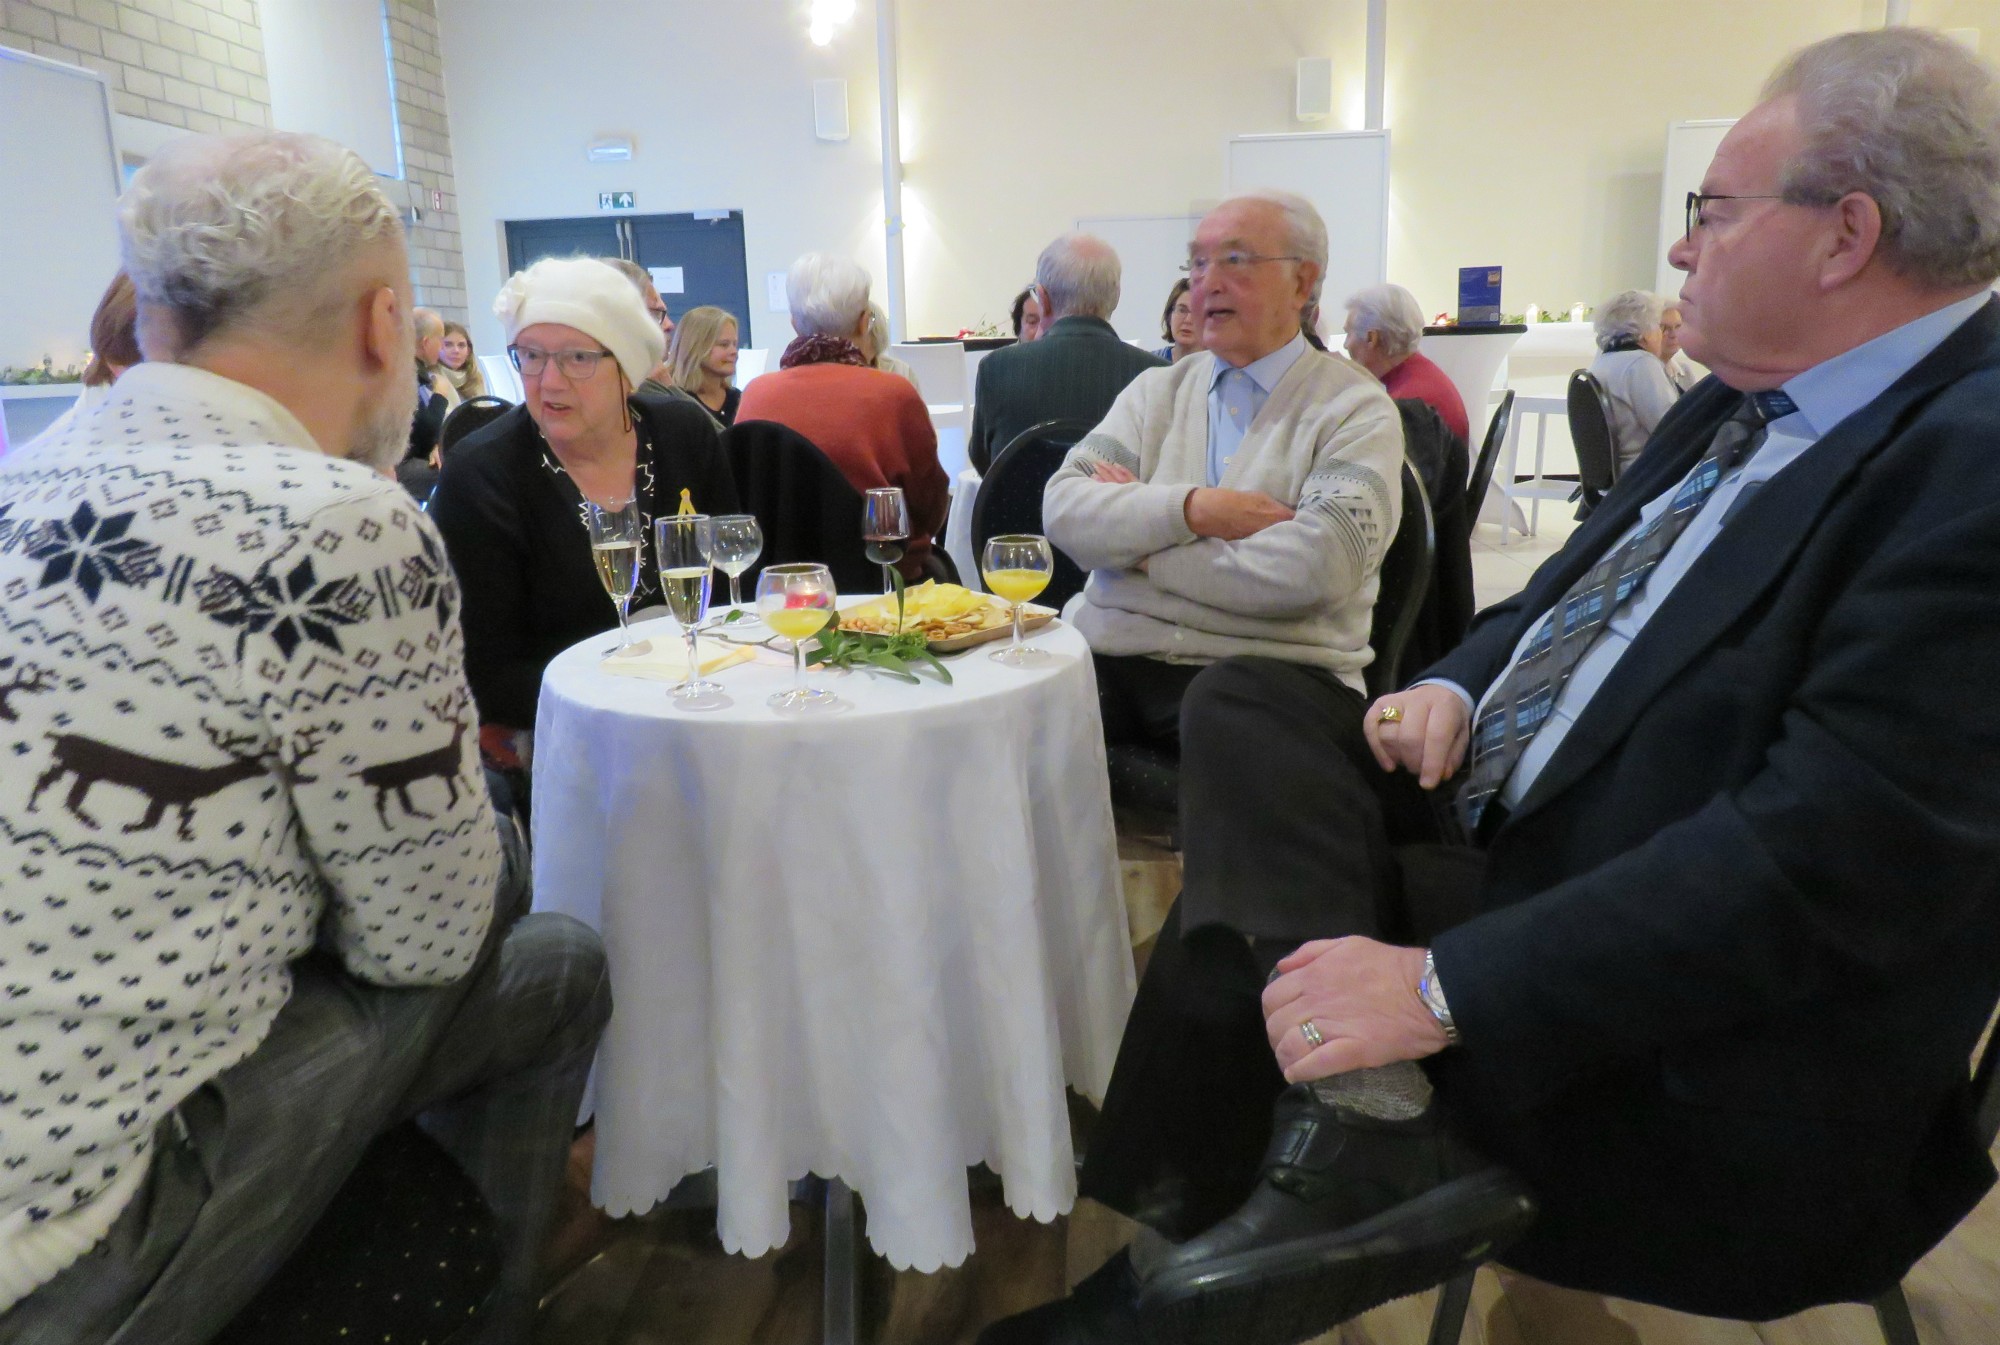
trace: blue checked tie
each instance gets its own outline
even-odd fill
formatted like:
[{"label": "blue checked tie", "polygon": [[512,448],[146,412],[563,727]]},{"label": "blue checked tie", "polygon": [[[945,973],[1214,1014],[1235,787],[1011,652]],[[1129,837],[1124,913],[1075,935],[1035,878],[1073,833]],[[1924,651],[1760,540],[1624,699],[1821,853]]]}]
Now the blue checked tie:
[{"label": "blue checked tie", "polygon": [[1467,829],[1472,831],[1551,712],[1571,674],[1618,610],[1628,603],[1710,497],[1723,475],[1749,458],[1763,442],[1766,424],[1797,409],[1785,392],[1775,390],[1749,394],[1739,411],[1721,427],[1704,457],[1681,484],[1667,509],[1576,581],[1547,614],[1487,702],[1472,729],[1472,764],[1459,799]]}]

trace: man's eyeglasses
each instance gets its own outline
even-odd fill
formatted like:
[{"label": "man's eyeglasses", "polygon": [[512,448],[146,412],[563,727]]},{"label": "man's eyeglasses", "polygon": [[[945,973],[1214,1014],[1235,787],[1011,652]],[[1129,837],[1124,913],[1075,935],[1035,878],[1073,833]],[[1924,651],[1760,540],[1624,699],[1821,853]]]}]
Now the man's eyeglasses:
[{"label": "man's eyeglasses", "polygon": [[607,350],[592,350],[578,349],[547,351],[532,347],[509,345],[507,352],[515,368],[525,377],[536,377],[542,374],[552,359],[565,378],[575,381],[589,380],[597,372],[600,362],[612,354]]},{"label": "man's eyeglasses", "polygon": [[670,316],[669,311],[664,306],[655,308],[648,308],[648,312],[657,325],[665,329],[668,325]]},{"label": "man's eyeglasses", "polygon": [[1200,278],[1212,269],[1226,275],[1240,275],[1256,264],[1280,261],[1303,262],[1305,258],[1294,255],[1261,255],[1238,250],[1230,250],[1213,257],[1191,255],[1180,269],[1192,278]]},{"label": "man's eyeglasses", "polygon": [[1735,195],[1689,191],[1686,197],[1685,232],[1689,238],[1696,227],[1706,224],[1705,209],[1708,202],[1731,200],[1780,200],[1787,199],[1781,194]]}]

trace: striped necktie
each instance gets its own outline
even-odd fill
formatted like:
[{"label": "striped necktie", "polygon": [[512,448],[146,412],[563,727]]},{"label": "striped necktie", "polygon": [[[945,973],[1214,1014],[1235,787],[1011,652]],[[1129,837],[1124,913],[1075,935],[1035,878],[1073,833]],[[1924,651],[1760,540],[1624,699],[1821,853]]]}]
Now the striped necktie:
[{"label": "striped necktie", "polygon": [[1475,829],[1489,802],[1499,793],[1521,756],[1552,711],[1568,679],[1616,613],[1632,599],[1687,526],[1697,516],[1724,475],[1747,460],[1764,441],[1766,424],[1798,409],[1783,391],[1749,393],[1739,410],[1718,431],[1707,452],[1679,486],[1668,508],[1579,578],[1546,615],[1486,703],[1474,724],[1471,742],[1472,764],[1458,802],[1469,831]]}]

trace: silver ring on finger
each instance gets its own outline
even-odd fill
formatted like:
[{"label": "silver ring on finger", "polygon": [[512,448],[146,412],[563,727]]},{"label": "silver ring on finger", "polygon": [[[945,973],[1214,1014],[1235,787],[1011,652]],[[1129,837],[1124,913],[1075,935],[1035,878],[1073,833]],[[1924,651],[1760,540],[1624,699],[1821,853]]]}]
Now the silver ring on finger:
[{"label": "silver ring on finger", "polygon": [[1300,1034],[1310,1047],[1316,1049],[1324,1045],[1324,1037],[1312,1019],[1307,1019],[1298,1026]]}]

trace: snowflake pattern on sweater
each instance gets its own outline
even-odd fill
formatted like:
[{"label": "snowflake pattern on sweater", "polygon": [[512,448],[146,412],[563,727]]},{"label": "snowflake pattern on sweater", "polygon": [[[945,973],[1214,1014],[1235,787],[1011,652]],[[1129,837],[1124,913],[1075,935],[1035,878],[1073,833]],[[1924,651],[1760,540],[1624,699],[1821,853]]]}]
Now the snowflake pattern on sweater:
[{"label": "snowflake pattern on sweater", "polygon": [[244,386],[186,366],[142,364],[127,372],[107,400],[0,463],[0,1310],[48,1279],[101,1237],[139,1184],[155,1128],[185,1096],[255,1049],[290,993],[290,963],[320,943],[363,980],[386,985],[444,984],[469,970],[489,924],[500,849],[480,776],[452,579],[437,532],[397,486],[357,464],[325,457],[282,406]]}]

